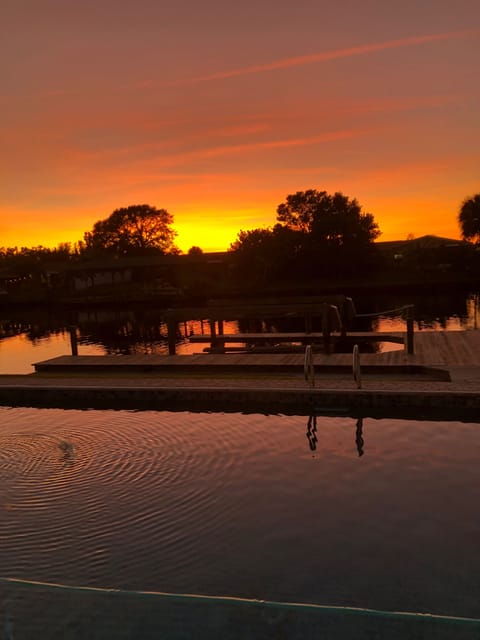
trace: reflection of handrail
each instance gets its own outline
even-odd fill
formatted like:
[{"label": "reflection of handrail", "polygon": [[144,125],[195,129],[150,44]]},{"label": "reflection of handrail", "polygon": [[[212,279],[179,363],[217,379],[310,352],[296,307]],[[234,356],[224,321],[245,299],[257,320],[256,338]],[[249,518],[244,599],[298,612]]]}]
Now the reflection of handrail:
[{"label": "reflection of handrail", "polygon": [[304,375],[305,379],[310,386],[313,387],[315,386],[315,377],[314,368],[312,346],[308,344],[305,349],[304,368]]},{"label": "reflection of handrail", "polygon": [[356,343],[353,348],[353,376],[357,386],[357,388],[361,389],[361,374],[360,365],[359,348]]},{"label": "reflection of handrail", "polygon": [[358,417],[356,424],[356,433],[355,440],[359,457],[364,456],[364,450],[363,427],[363,417]]},{"label": "reflection of handrail", "polygon": [[309,444],[310,450],[312,451],[316,450],[316,445],[318,441],[317,436],[317,419],[316,415],[312,415],[308,417],[307,427],[307,431],[306,433]]},{"label": "reflection of handrail", "polygon": [[[317,414],[313,414],[309,416],[307,423],[307,429],[306,434],[310,450],[314,452],[317,448],[318,439],[317,434]],[[356,421],[355,442],[358,454],[358,457],[362,457],[364,454],[363,423],[363,417],[359,417]]]}]

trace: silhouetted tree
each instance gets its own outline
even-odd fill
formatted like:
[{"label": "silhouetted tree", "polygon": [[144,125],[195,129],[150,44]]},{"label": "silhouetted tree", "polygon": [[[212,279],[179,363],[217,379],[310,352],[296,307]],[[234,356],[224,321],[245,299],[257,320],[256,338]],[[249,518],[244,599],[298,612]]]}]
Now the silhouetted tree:
[{"label": "silhouetted tree", "polygon": [[464,200],[460,208],[458,219],[460,225],[462,236],[465,240],[474,240],[478,243],[480,240],[480,194],[477,194]]},{"label": "silhouetted tree", "polygon": [[264,228],[258,228],[251,230],[240,230],[235,241],[230,245],[230,251],[234,253],[233,267],[236,275],[247,278],[252,278],[256,281],[262,281],[266,279],[272,262],[271,251],[273,230]]},{"label": "silhouetted tree", "polygon": [[132,255],[140,255],[153,252],[164,253],[178,253],[179,251],[173,242],[177,234],[171,227],[174,218],[168,211],[143,204],[117,209],[107,219],[95,222],[92,231],[84,234],[85,252],[108,252],[119,256]]},{"label": "silhouetted tree", "polygon": [[308,190],[287,196],[286,202],[279,205],[277,209],[277,219],[279,223],[293,230],[297,230],[308,234],[316,241],[328,242],[337,246],[348,244],[368,244],[374,240],[381,234],[372,214],[362,212],[361,208],[356,199],[351,199],[339,192],[331,195],[324,191]]},{"label": "silhouetted tree", "polygon": [[202,256],[204,253],[202,249],[198,246],[194,246],[196,245],[193,246],[192,245],[188,251],[188,255],[193,256]]},{"label": "silhouetted tree", "polygon": [[20,247],[0,248],[0,264],[8,268],[17,273],[26,273],[39,272],[53,264],[68,263],[74,255],[70,243],[61,243],[55,248],[48,248],[41,245],[30,247]]},{"label": "silhouetted tree", "polygon": [[371,213],[363,213],[359,204],[340,193],[330,195],[324,191],[308,190],[287,196],[286,201],[277,207],[277,224],[272,228],[241,231],[230,249],[234,254],[232,263],[237,277],[247,276],[258,283],[270,283],[304,278],[309,279],[321,276],[353,273],[357,275],[375,265],[373,241],[381,233]]},{"label": "silhouetted tree", "polygon": [[277,207],[277,219],[279,224],[301,235],[301,246],[296,250],[303,264],[302,270],[306,273],[319,272],[324,273],[356,273],[372,264],[373,256],[373,242],[381,233],[371,213],[364,213],[356,199],[351,199],[339,192],[330,195],[325,191],[319,191],[311,189],[288,195],[285,202]]},{"label": "silhouetted tree", "polygon": [[247,231],[241,230],[238,234],[237,239],[231,244],[230,249],[233,254],[233,268],[238,278],[248,277],[255,283],[266,283],[287,275],[291,275],[295,268],[295,263],[298,233],[276,224],[273,229],[269,228],[259,228]]}]

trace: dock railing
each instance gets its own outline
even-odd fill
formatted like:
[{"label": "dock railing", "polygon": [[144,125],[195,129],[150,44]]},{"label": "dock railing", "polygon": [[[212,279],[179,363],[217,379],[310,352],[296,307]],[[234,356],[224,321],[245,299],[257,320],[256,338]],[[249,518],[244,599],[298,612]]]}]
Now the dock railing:
[{"label": "dock railing", "polygon": [[[334,341],[348,337],[366,341],[380,341],[403,342],[406,351],[410,355],[414,353],[414,305],[405,305],[396,309],[366,314],[356,314],[352,299],[344,296],[333,296],[326,298],[310,299],[309,303],[293,301],[256,304],[214,305],[192,308],[175,308],[166,310],[164,318],[167,325],[168,355],[175,355],[179,324],[192,320],[208,320],[210,331],[209,335],[190,336],[191,342],[210,343],[209,352],[224,352],[228,350],[237,350],[240,348],[226,348],[226,343],[238,343],[250,346],[260,343],[267,345],[283,343],[299,343],[303,345],[322,344],[325,352],[331,353]],[[304,318],[304,332],[287,332],[269,331],[228,334],[224,334],[224,321],[252,319],[260,320],[288,318]],[[405,318],[406,324],[405,338],[400,334],[362,332],[350,333],[350,328],[355,318],[377,318],[383,315],[398,316]],[[72,356],[78,356],[77,326],[69,326]],[[313,332],[313,322],[315,318],[320,320],[321,331]]]},{"label": "dock railing", "polygon": [[[346,335],[355,316],[355,310],[352,299],[345,296],[311,297],[307,300],[264,300],[260,303],[254,301],[243,303],[239,302],[227,304],[211,303],[203,307],[168,309],[165,314],[168,332],[168,347],[170,355],[175,355],[176,349],[177,325],[188,320],[207,320],[210,327],[210,336],[192,336],[192,342],[209,342],[212,351],[224,350],[226,341],[241,342],[240,338],[247,334],[238,334],[238,336],[227,336],[224,332],[224,322],[230,320],[247,320],[256,319],[263,320],[279,318],[303,318],[304,323],[303,342],[307,344],[317,338],[313,331],[313,319],[321,319],[321,335],[326,351],[330,350],[332,333]],[[281,336],[273,333],[263,332],[262,336],[265,341]]]},{"label": "dock railing", "polygon": [[[354,336],[357,340],[403,342],[406,352],[410,355],[414,353],[414,305],[406,305],[385,311],[363,314],[356,314],[352,299],[345,296],[331,296],[311,299],[307,302],[288,301],[280,302],[276,300],[270,303],[239,303],[227,305],[215,304],[194,308],[177,308],[167,310],[165,315],[168,329],[168,345],[169,355],[176,354],[177,328],[179,323],[189,320],[207,320],[210,327],[210,335],[190,336],[191,342],[211,344],[207,351],[217,353],[239,348],[225,347],[226,343],[235,343],[253,345],[260,343],[269,344],[297,342],[303,345],[322,343],[325,353],[331,353],[334,339],[352,336],[349,330],[356,318],[377,318],[385,315],[403,317],[406,322],[405,336],[393,333],[357,332]],[[224,334],[224,322],[230,320],[292,318],[304,318],[304,332],[255,332],[228,334]],[[314,318],[321,319],[321,331],[316,333],[312,330]]]},{"label": "dock railing", "polygon": [[405,349],[410,356],[414,354],[414,304],[408,304],[397,308],[370,313],[360,314],[355,315],[358,318],[378,318],[384,316],[395,316],[403,318],[406,322]]}]

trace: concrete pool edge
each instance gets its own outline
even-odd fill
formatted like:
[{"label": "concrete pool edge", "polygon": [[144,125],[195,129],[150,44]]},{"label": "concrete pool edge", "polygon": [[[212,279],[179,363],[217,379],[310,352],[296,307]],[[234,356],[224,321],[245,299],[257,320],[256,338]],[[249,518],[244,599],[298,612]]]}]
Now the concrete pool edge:
[{"label": "concrete pool edge", "polygon": [[112,384],[68,385],[54,384],[4,384],[0,383],[0,405],[8,407],[24,407],[74,409],[142,410],[169,411],[265,413],[270,414],[359,416],[462,421],[480,422],[480,394],[472,391],[388,390],[297,388],[237,388],[230,386],[203,387],[199,385],[186,387],[170,386],[148,386],[134,385],[116,386]]}]

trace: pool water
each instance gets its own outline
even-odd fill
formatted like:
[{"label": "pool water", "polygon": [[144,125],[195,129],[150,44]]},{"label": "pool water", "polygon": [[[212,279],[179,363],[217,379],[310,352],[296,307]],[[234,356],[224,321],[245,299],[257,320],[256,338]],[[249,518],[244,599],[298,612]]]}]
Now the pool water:
[{"label": "pool water", "polygon": [[480,535],[480,426],[476,424],[320,417],[314,419],[280,415],[89,411],[0,408],[0,577],[108,588],[216,595],[474,617],[480,617],[480,555],[477,548]]}]

